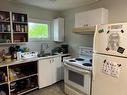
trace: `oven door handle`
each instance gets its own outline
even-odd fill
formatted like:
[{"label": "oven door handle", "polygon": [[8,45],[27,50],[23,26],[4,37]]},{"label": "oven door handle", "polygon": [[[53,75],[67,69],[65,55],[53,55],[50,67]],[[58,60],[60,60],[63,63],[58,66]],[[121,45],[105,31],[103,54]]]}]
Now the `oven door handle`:
[{"label": "oven door handle", "polygon": [[71,66],[65,63],[64,65],[66,69],[66,67],[69,69],[73,69],[81,73],[90,74],[91,74],[91,71],[85,70],[84,68],[84,70],[77,67]]}]

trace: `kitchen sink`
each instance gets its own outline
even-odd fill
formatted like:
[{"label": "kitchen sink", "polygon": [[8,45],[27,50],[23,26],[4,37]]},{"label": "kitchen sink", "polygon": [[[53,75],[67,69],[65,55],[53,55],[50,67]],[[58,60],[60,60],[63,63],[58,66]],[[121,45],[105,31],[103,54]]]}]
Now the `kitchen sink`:
[{"label": "kitchen sink", "polygon": [[38,57],[45,57],[50,56],[57,55],[59,54],[53,54],[49,53],[45,53],[43,54],[38,54]]}]

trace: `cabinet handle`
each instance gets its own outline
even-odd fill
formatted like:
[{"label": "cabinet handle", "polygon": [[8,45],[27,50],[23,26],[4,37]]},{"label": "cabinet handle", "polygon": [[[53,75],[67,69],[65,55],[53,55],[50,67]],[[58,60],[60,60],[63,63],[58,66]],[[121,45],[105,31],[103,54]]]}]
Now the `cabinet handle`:
[{"label": "cabinet handle", "polygon": [[52,64],[54,61],[54,59],[52,59]]},{"label": "cabinet handle", "polygon": [[105,64],[106,60],[106,58],[104,61]]}]

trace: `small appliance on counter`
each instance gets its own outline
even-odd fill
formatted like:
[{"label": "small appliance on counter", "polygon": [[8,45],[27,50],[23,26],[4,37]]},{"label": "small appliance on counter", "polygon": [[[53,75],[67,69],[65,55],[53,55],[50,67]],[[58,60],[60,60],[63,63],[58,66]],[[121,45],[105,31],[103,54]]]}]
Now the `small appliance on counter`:
[{"label": "small appliance on counter", "polygon": [[66,44],[62,44],[61,47],[63,50],[63,54],[67,54],[68,52],[68,47],[70,47]]},{"label": "small appliance on counter", "polygon": [[20,46],[10,46],[8,49],[8,54],[11,55],[11,59],[16,59],[17,57],[16,53],[20,50]]},{"label": "small appliance on counter", "polygon": [[68,54],[68,47],[70,47],[66,44],[62,44],[60,47],[56,47],[53,49],[52,50],[52,54],[59,53],[63,52],[61,53],[65,54]]},{"label": "small appliance on counter", "polygon": [[61,47],[54,47],[56,48],[52,49],[52,54],[60,53],[64,51],[63,50]]},{"label": "small appliance on counter", "polygon": [[5,62],[11,62],[12,61],[11,56],[12,55],[4,55],[3,58]]},{"label": "small appliance on counter", "polygon": [[12,61],[12,55],[8,53],[7,53],[5,49],[4,48],[1,52],[0,50],[0,63],[2,63],[4,61],[8,62]]},{"label": "small appliance on counter", "polygon": [[38,56],[38,52],[28,52],[20,53],[22,52],[17,52],[17,60],[27,59],[32,58],[37,58]]}]

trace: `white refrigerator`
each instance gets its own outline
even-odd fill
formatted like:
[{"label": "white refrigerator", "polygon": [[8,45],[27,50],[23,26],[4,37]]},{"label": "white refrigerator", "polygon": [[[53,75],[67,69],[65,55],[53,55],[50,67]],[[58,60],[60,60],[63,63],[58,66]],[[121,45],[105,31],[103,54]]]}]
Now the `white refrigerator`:
[{"label": "white refrigerator", "polygon": [[127,95],[127,23],[115,23],[117,24],[99,25],[96,27],[96,31],[94,37],[94,44],[93,51],[94,49],[93,58],[93,71],[92,88],[92,95]]}]

